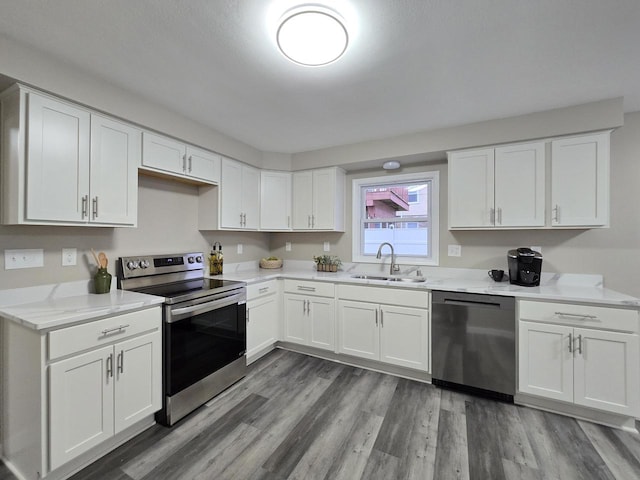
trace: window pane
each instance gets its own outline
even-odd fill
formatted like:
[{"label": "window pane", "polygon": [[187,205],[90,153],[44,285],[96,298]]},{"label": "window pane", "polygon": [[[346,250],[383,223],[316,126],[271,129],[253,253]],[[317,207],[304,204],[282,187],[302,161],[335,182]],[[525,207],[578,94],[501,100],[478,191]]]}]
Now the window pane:
[{"label": "window pane", "polygon": [[426,217],[429,212],[429,182],[422,183],[377,185],[375,186],[363,187],[365,199],[365,211],[366,219],[400,217],[405,218],[415,216]]},{"label": "window pane", "polygon": [[375,255],[381,243],[386,242],[393,244],[396,255],[401,256],[429,256],[429,235],[428,222],[365,222],[363,231],[364,241],[364,255]]}]

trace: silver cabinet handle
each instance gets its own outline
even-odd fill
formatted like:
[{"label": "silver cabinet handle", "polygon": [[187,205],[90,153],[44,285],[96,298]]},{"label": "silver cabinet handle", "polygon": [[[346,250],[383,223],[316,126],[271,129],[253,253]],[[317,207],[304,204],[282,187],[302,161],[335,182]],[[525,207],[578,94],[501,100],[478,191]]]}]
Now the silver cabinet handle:
[{"label": "silver cabinet handle", "polygon": [[301,285],[298,285],[297,288],[298,290],[305,291],[315,292],[316,290],[316,288],[314,287],[305,286]]},{"label": "silver cabinet handle", "polygon": [[240,213],[240,225],[242,228],[243,224],[243,215],[244,214]]},{"label": "silver cabinet handle", "polygon": [[490,224],[493,225],[495,224],[495,210],[494,208],[490,208]]},{"label": "silver cabinet handle", "polygon": [[183,154],[182,158],[183,162],[182,168],[184,173],[185,171],[186,173],[186,154]]},{"label": "silver cabinet handle", "polygon": [[269,291],[269,287],[261,287],[263,288],[259,288],[259,293],[265,293]]},{"label": "silver cabinet handle", "polygon": [[102,330],[101,332],[103,336],[105,336],[112,333],[119,333],[121,332],[130,326],[129,324],[123,324],[125,325],[120,325],[117,327]]},{"label": "silver cabinet handle", "polygon": [[384,327],[383,318],[383,310],[381,307],[380,312],[380,323],[381,327]]},{"label": "silver cabinet handle", "polygon": [[559,223],[559,205],[556,204],[552,210],[552,221],[556,223]]},{"label": "silver cabinet handle", "polygon": [[192,157],[190,154],[188,161],[188,172],[191,172],[192,170]]},{"label": "silver cabinet handle", "polygon": [[98,196],[97,196],[93,198],[92,203],[93,217],[94,219],[98,217]]},{"label": "silver cabinet handle", "polygon": [[308,228],[311,228],[311,215],[308,215]]},{"label": "silver cabinet handle", "polygon": [[561,312],[554,312],[556,316],[569,317],[575,318],[590,319],[595,319],[599,318],[595,315],[587,314],[580,314]]},{"label": "silver cabinet handle", "polygon": [[311,217],[311,227],[314,228],[315,228],[315,215],[312,214]]},{"label": "silver cabinet handle", "polygon": [[113,353],[110,353],[106,361],[106,372],[107,378],[112,377],[113,377]]},{"label": "silver cabinet handle", "polygon": [[377,308],[375,311],[375,323],[377,327],[378,325],[378,314],[379,312]]},{"label": "silver cabinet handle", "polygon": [[87,216],[88,212],[87,213],[88,207],[88,195],[84,195],[81,200],[81,212],[82,218],[85,218]]},{"label": "silver cabinet handle", "polygon": [[573,337],[571,333],[569,334],[569,338],[568,349],[571,354],[573,351]]},{"label": "silver cabinet handle", "polygon": [[124,370],[124,352],[125,351],[121,350],[117,358],[117,372],[120,374],[122,374]]},{"label": "silver cabinet handle", "polygon": [[287,216],[287,228],[290,228],[291,225],[290,224],[291,217],[289,216]]},{"label": "silver cabinet handle", "polygon": [[499,207],[497,210],[498,214],[498,222],[501,226],[502,224],[502,208]]},{"label": "silver cabinet handle", "polygon": [[578,353],[582,355],[582,334],[578,335]]},{"label": "silver cabinet handle", "polygon": [[243,213],[242,216],[243,220],[242,221],[242,226],[245,227],[246,227],[246,213]]},{"label": "silver cabinet handle", "polygon": [[249,312],[250,310],[248,307],[246,310],[245,317],[246,323],[249,323],[250,321],[250,316]]},{"label": "silver cabinet handle", "polygon": [[307,300],[307,314],[310,315],[311,311],[310,306],[311,308],[311,304],[310,300]]}]

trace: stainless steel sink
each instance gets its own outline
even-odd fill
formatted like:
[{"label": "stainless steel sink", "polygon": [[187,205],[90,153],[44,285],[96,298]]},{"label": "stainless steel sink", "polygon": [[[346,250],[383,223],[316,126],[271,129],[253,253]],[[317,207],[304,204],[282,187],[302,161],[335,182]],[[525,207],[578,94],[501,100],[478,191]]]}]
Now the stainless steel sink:
[{"label": "stainless steel sink", "polygon": [[409,277],[389,276],[367,275],[361,274],[363,275],[353,275],[352,278],[359,279],[373,280],[386,281],[403,282],[410,283],[421,283],[426,281],[426,277]]}]

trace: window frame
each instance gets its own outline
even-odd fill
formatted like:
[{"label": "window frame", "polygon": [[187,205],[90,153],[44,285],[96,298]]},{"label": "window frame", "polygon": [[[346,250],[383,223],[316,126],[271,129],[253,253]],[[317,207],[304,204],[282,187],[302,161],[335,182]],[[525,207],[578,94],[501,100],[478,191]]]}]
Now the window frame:
[{"label": "window frame", "polygon": [[[352,179],[352,262],[359,263],[377,263],[381,261],[372,256],[363,254],[363,220],[362,216],[366,210],[364,204],[365,197],[362,192],[362,187],[388,186],[395,184],[418,183],[431,183],[429,204],[430,208],[430,227],[431,257],[419,256],[397,256],[397,263],[407,265],[439,266],[439,220],[440,216],[439,201],[439,171],[428,171],[426,172],[392,175]],[[389,256],[389,251],[385,249],[385,256]]]}]

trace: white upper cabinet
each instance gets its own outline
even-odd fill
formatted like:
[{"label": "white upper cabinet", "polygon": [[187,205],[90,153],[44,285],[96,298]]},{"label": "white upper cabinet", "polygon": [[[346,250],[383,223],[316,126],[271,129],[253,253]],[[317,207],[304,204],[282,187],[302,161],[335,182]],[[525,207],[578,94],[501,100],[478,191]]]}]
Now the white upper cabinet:
[{"label": "white upper cabinet", "polygon": [[90,112],[82,107],[16,85],[2,95],[2,133],[3,195],[2,204],[3,224],[37,224],[119,226],[135,226],[137,221],[137,169],[140,163],[140,130],[122,122]]},{"label": "white upper cabinet", "polygon": [[345,185],[345,172],[339,168],[329,168],[309,171],[293,172],[293,202],[292,213],[294,230],[303,230],[344,231]]},{"label": "white upper cabinet", "polygon": [[236,161],[224,158],[222,162],[220,193],[220,228],[239,230],[249,229],[257,230],[259,226],[260,208],[260,171]]},{"label": "white upper cabinet", "polygon": [[292,190],[292,174],[287,172],[267,171],[261,171],[260,198],[260,229],[270,231],[291,230],[291,212],[292,204],[291,200]]},{"label": "white upper cabinet", "polygon": [[221,159],[219,155],[184,143],[171,138],[143,131],[143,146],[142,169],[147,171],[178,178],[182,180],[202,184],[217,184],[220,180],[220,167]]},{"label": "white upper cabinet", "polygon": [[449,153],[449,228],[456,229],[490,228],[541,227],[545,225],[545,142],[537,142],[493,148]]},{"label": "white upper cabinet", "polygon": [[555,140],[551,142],[551,223],[553,227],[570,227],[607,226],[609,221],[609,176],[610,132]]}]

